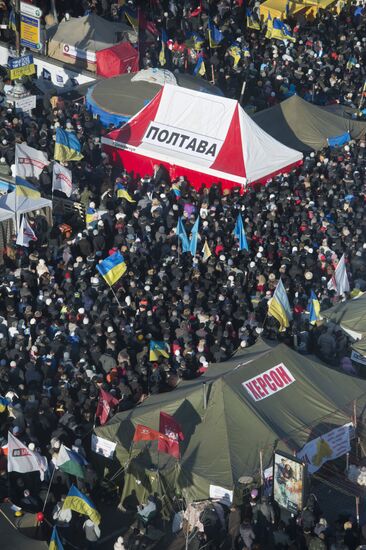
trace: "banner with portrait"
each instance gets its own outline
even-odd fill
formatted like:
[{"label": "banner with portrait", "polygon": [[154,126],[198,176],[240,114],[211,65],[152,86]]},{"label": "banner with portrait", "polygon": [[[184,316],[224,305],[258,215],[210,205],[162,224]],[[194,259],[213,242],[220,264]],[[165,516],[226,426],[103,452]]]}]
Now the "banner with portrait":
[{"label": "banner with portrait", "polygon": [[303,507],[306,477],[306,465],[301,461],[284,453],[275,452],[274,456],[273,475],[273,491],[274,499],[279,506],[295,514],[301,511]]}]

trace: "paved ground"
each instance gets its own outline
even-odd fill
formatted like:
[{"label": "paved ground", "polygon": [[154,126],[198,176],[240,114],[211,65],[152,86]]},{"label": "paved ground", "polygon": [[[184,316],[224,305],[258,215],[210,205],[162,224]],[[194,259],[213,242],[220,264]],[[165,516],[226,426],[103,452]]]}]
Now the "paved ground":
[{"label": "paved ground", "polygon": [[0,504],[0,546],[1,550],[45,550],[49,547],[47,544],[41,541],[32,540],[21,533],[17,528],[14,522],[16,520],[8,504]]}]

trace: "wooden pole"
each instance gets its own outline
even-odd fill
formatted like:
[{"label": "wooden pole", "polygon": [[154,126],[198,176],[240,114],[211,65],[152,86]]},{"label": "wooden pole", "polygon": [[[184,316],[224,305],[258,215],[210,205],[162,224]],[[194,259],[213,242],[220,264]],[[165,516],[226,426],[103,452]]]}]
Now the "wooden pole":
[{"label": "wooden pole", "polygon": [[362,111],[361,110],[363,106],[364,100],[364,94],[366,91],[366,79],[363,85],[362,85],[360,101],[359,102],[358,111]]},{"label": "wooden pole", "polygon": [[122,308],[122,306],[118,299],[118,298],[112,286],[109,288],[111,289],[114,296],[117,302],[119,307]]},{"label": "wooden pole", "polygon": [[16,44],[16,54],[18,58],[20,55],[20,0],[15,0],[14,8],[15,20],[16,28],[15,32]]},{"label": "wooden pole", "polygon": [[261,486],[265,485],[264,484],[264,480],[263,463],[263,451],[261,450],[259,451],[260,469],[260,474]]},{"label": "wooden pole", "polygon": [[353,422],[355,430],[357,429],[357,400],[354,400],[353,405]]}]

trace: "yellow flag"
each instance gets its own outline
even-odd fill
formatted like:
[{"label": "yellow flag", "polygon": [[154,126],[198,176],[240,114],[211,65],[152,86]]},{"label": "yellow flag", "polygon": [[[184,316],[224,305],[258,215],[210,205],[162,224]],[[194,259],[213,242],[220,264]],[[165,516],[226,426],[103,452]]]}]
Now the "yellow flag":
[{"label": "yellow flag", "polygon": [[117,190],[117,196],[118,198],[122,198],[126,200],[131,203],[135,203],[136,202],[131,196],[128,192],[128,191],[122,188],[118,189]]},{"label": "yellow flag", "polygon": [[165,50],[165,45],[166,44],[162,43],[162,47],[160,52],[159,55],[159,60],[160,66],[164,67],[166,63]]},{"label": "yellow flag", "polygon": [[204,262],[208,260],[212,255],[212,253],[206,241],[204,245],[202,250],[203,256],[203,260]]},{"label": "yellow flag", "polygon": [[202,60],[201,66],[200,67],[198,73],[199,74],[202,76],[204,76],[206,73],[206,69],[204,61]]}]

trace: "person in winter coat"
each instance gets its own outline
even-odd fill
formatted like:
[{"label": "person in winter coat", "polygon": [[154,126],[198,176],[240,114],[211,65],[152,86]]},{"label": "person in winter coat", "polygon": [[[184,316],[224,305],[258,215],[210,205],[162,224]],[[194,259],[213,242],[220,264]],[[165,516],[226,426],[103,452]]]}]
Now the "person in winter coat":
[{"label": "person in winter coat", "polygon": [[310,539],[309,543],[308,544],[308,550],[326,550],[327,546],[325,542],[325,536],[324,532],[320,532],[318,536],[317,535],[313,535]]},{"label": "person in winter coat", "polygon": [[313,531],[316,524],[316,497],[312,494],[310,494],[306,505],[303,510],[301,514],[301,522],[304,536],[307,544],[310,542]]},{"label": "person in winter coat", "polygon": [[253,519],[255,526],[255,533],[258,540],[261,544],[266,545],[270,537],[272,529],[274,524],[275,518],[273,507],[268,501],[268,497],[262,495],[261,500],[253,510]]},{"label": "person in winter coat", "polygon": [[250,522],[248,519],[244,519],[241,525],[240,526],[240,535],[242,540],[244,544],[244,548],[248,549],[246,550],[251,550],[253,546],[253,543],[256,537],[254,531]]}]

